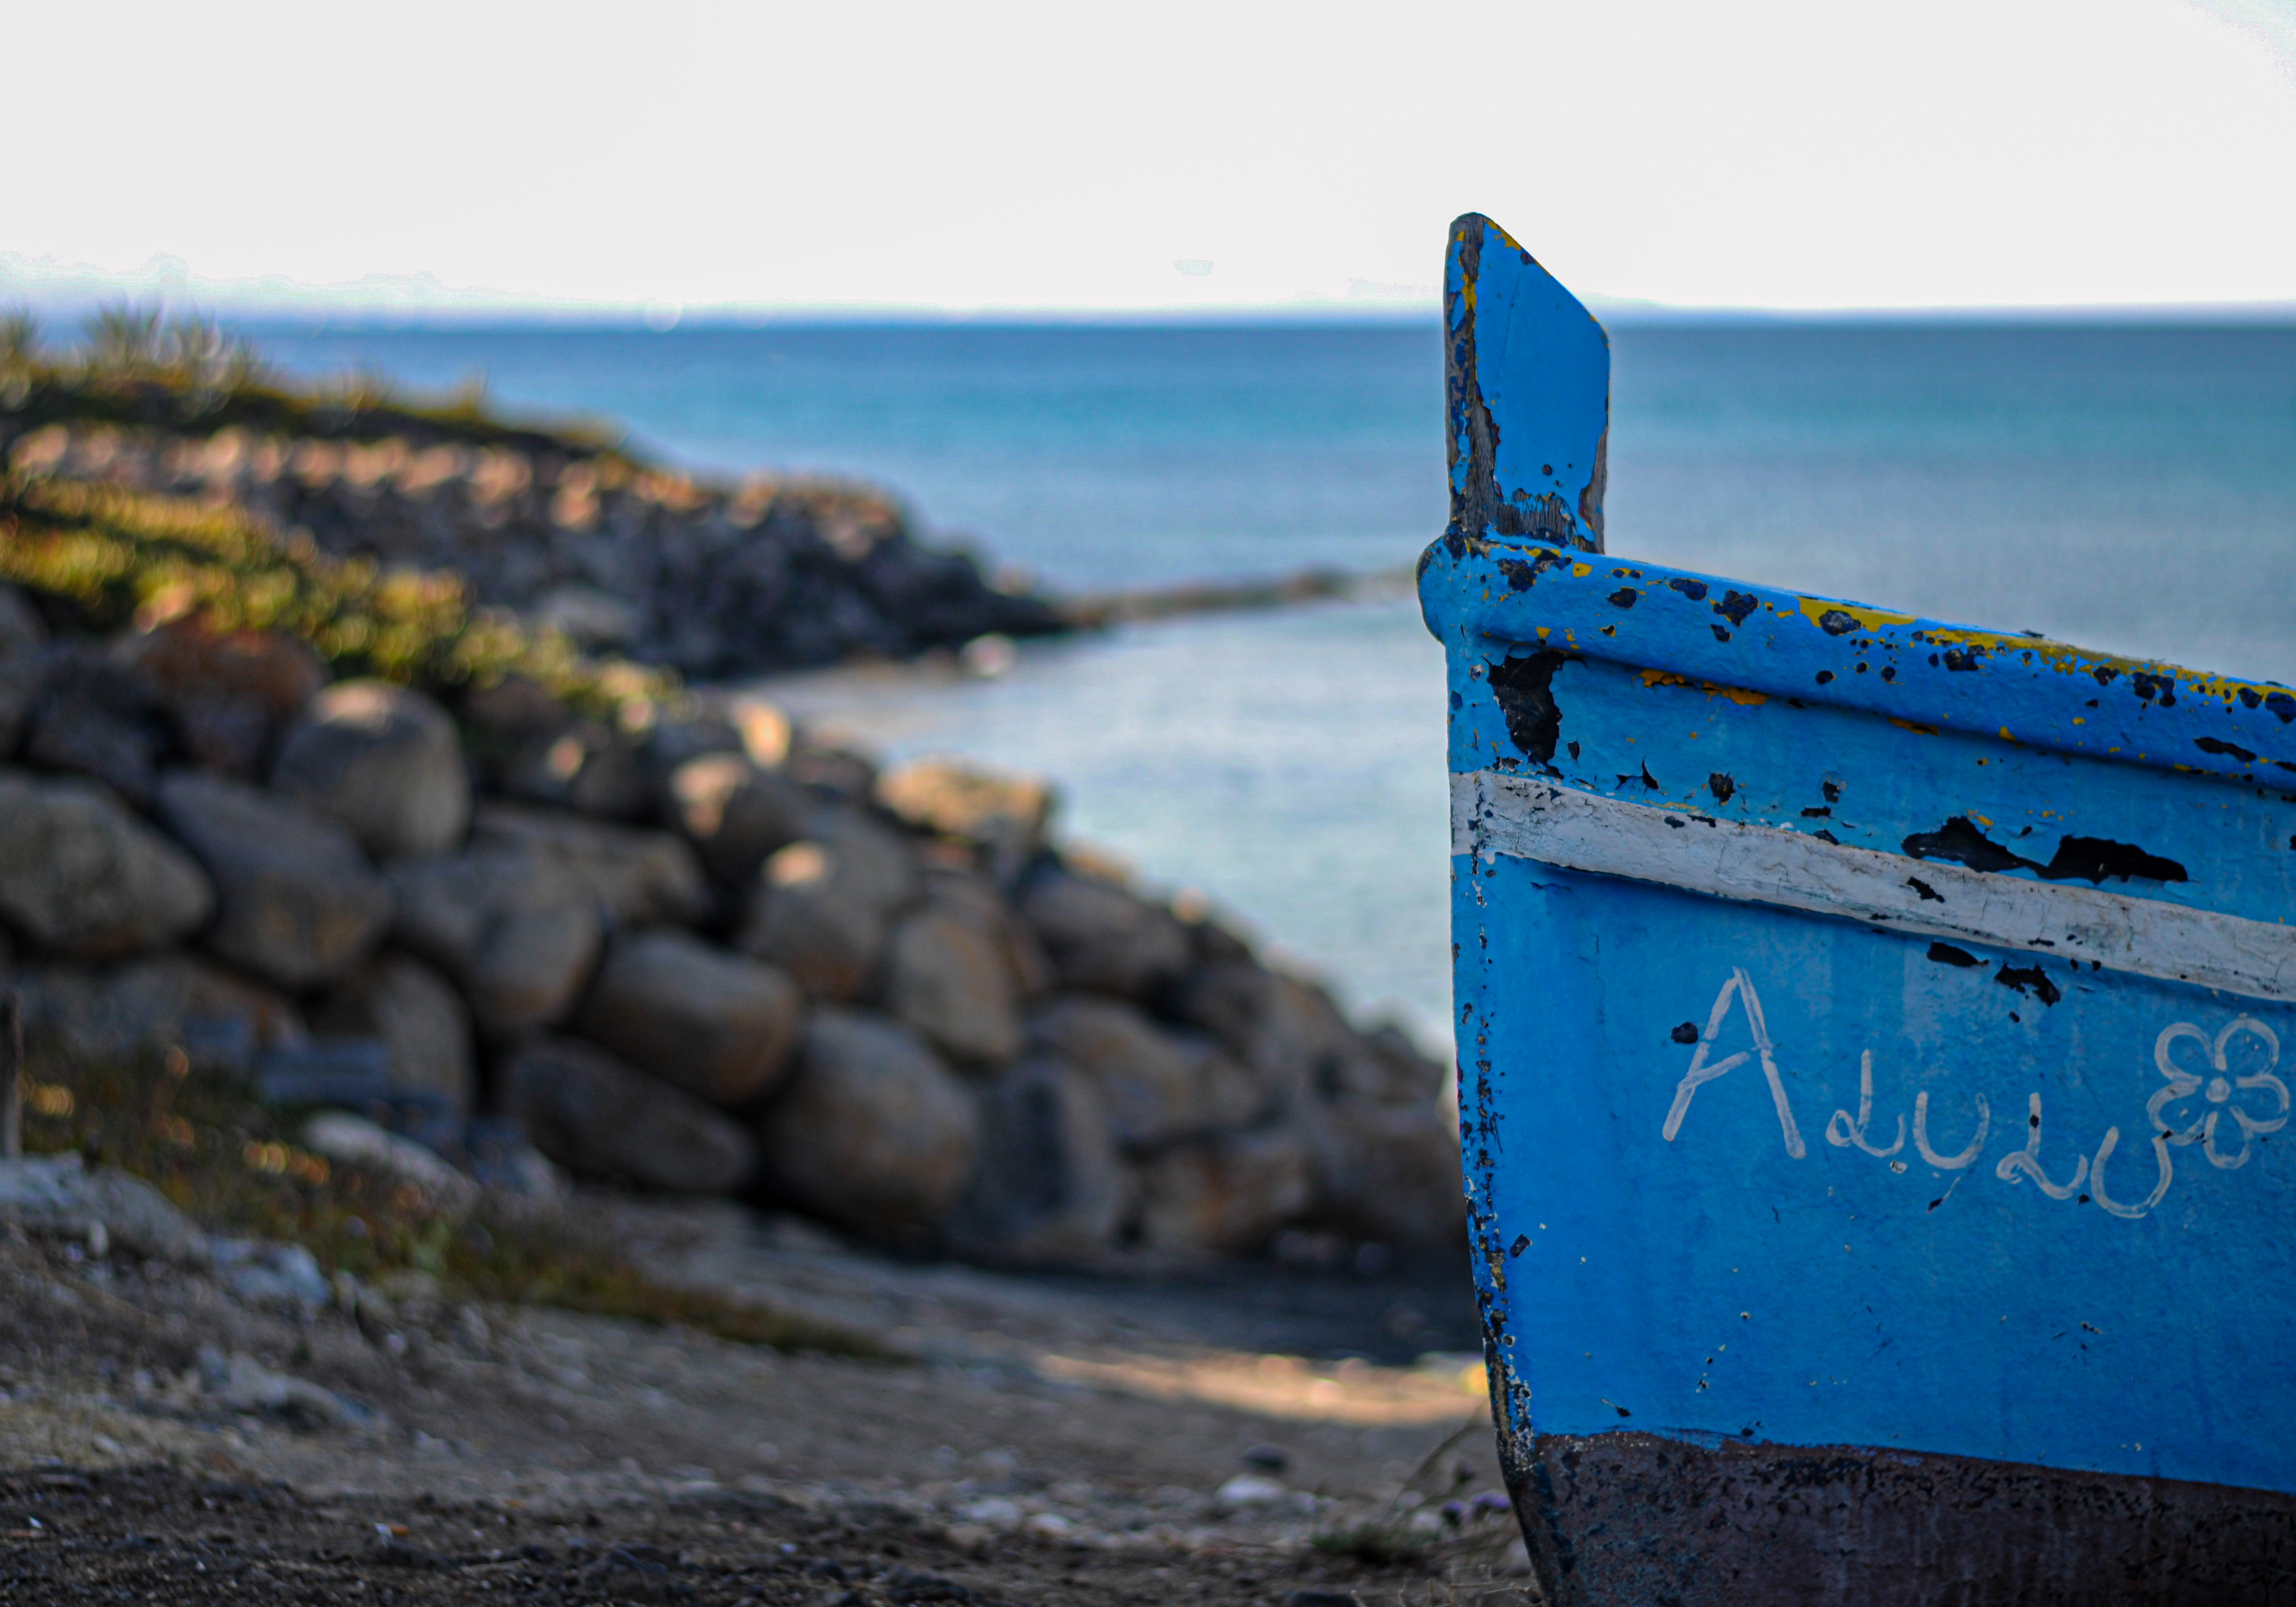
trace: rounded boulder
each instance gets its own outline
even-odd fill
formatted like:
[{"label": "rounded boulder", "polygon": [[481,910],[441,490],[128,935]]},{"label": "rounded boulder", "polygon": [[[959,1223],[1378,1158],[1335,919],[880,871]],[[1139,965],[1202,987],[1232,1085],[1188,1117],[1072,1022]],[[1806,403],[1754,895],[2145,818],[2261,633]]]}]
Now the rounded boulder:
[{"label": "rounded boulder", "polygon": [[68,958],[99,960],[137,953],[182,939],[205,923],[216,898],[207,875],[187,853],[145,824],[100,783],[75,779],[50,780],[0,771],[0,917],[51,952]]},{"label": "rounded boulder", "polygon": [[1134,999],[1147,998],[1186,971],[1193,956],[1186,931],[1169,911],[1111,882],[1066,871],[1038,877],[1021,896],[1019,909],[1043,943],[1062,986]]},{"label": "rounded boulder", "polygon": [[798,1070],[759,1127],[763,1160],[768,1181],[791,1202],[861,1236],[898,1245],[927,1242],[935,1235],[972,1174],[981,1141],[981,1112],[964,1085],[923,1042],[895,1023],[858,1012],[831,1008],[817,1011],[807,1032]]},{"label": "rounded boulder", "polygon": [[1099,1095],[1090,1082],[1054,1056],[1038,1055],[1005,1069],[979,1089],[983,1121],[982,1146],[974,1175],[950,1222],[950,1236],[958,1251],[976,1259],[1029,1265],[1087,1264],[1105,1255],[1134,1193],[1131,1172],[1118,1152]]},{"label": "rounded boulder", "polygon": [[378,680],[353,680],[330,686],[315,696],[283,741],[273,770],[273,785],[340,822],[369,854],[379,860],[442,853],[460,843],[471,820],[472,800],[469,778],[453,720],[438,705],[416,692]]},{"label": "rounded boulder", "polygon": [[804,1019],[803,996],[787,975],[754,959],[721,949],[682,931],[657,929],[614,942],[574,1021],[575,1030],[619,1054],[644,1070],[717,1105],[741,1105],[770,1091],[790,1067]]},{"label": "rounded boulder", "polygon": [[176,771],[160,780],[157,806],[160,823],[205,865],[217,890],[217,916],[205,944],[217,955],[291,990],[309,987],[346,973],[376,946],[392,919],[392,896],[343,827],[288,799],[214,775]]},{"label": "rounded boulder", "polygon": [[321,1033],[379,1038],[389,1047],[393,1081],[400,1086],[433,1091],[446,1097],[455,1112],[467,1116],[474,1102],[476,1084],[470,1013],[452,987],[430,967],[404,954],[386,952],[359,968],[331,991],[312,1013],[312,1026]]},{"label": "rounded boulder", "polygon": [[741,1125],[696,1098],[630,1067],[602,1049],[571,1039],[541,1036],[522,1045],[499,1070],[503,1110],[523,1127],[540,1152],[578,1176],[629,1182],[667,1193],[724,1193],[741,1188],[755,1169],[756,1144]]},{"label": "rounded boulder", "polygon": [[931,904],[903,920],[893,934],[888,952],[886,993],[890,1012],[959,1063],[992,1065],[1012,1061],[1021,1051],[1024,1041],[1013,968],[990,931],[959,906]]},{"label": "rounded boulder", "polygon": [[558,1021],[570,1010],[599,949],[602,929],[597,902],[590,889],[554,859],[517,844],[482,844],[457,855],[397,862],[388,872],[398,899],[396,939],[443,970],[460,988],[481,1031],[498,1034]]}]

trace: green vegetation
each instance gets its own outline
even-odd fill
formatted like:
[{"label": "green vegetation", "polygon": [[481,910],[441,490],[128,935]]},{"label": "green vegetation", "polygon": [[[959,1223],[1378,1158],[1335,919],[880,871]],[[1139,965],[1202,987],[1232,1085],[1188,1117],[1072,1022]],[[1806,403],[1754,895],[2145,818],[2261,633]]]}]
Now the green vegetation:
[{"label": "green vegetation", "polygon": [[693,1329],[774,1349],[886,1360],[899,1359],[868,1334],[754,1303],[656,1283],[627,1261],[599,1232],[561,1215],[485,1209],[466,1218],[449,1211],[403,1181],[305,1152],[288,1139],[279,1113],[234,1077],[194,1066],[179,1048],[106,1066],[40,1067],[54,1082],[29,1079],[24,1135],[28,1152],[74,1151],[144,1178],[214,1231],[301,1242],[329,1272],[346,1271],[365,1281],[409,1268],[432,1275],[447,1295],[538,1304]]},{"label": "green vegetation", "polygon": [[327,555],[306,537],[283,538],[237,510],[94,483],[0,472],[0,578],[71,603],[91,630],[115,630],[135,620],[197,615],[214,628],[271,630],[307,641],[337,676],[373,676],[444,693],[522,675],[589,713],[610,714],[640,701],[659,703],[676,691],[669,672],[581,656],[556,632],[527,628],[503,612],[472,606],[461,578],[451,572],[381,569],[370,560]]},{"label": "green vegetation", "polygon": [[88,321],[81,347],[49,354],[37,319],[22,309],[0,314],[0,414],[24,431],[54,422],[217,430],[234,425],[266,433],[348,440],[400,437],[418,445],[498,446],[569,457],[626,460],[609,428],[583,422],[541,426],[503,417],[488,406],[482,385],[467,386],[447,398],[423,402],[400,395],[385,379],[359,373],[316,385],[298,385],[269,371],[251,345],[199,316],[165,316],[157,310],[124,305],[105,307]]},{"label": "green vegetation", "polygon": [[[556,633],[523,627],[504,612],[472,606],[462,579],[451,572],[381,569],[369,559],[332,557],[304,537],[283,537],[238,510],[109,485],[0,471],[0,578],[71,603],[93,631],[196,614],[216,629],[268,629],[308,641],[337,676],[373,676],[444,693],[521,675],[591,714],[611,715],[636,701],[659,702],[676,689],[668,672],[581,656]],[[45,358],[37,322],[22,312],[0,316],[0,422],[25,430],[57,422],[219,430],[232,424],[304,435],[514,445],[577,455],[604,454],[604,443],[562,432],[545,435],[492,418],[478,389],[435,408],[402,406],[381,381],[357,375],[331,387],[299,391],[269,377],[250,348],[209,322],[119,307],[99,313],[80,351]]]}]

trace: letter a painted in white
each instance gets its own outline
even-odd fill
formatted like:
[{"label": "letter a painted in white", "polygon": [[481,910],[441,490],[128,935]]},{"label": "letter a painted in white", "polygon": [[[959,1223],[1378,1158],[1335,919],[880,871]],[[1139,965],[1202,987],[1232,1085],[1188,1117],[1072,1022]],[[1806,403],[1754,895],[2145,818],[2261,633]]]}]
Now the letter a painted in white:
[{"label": "letter a painted in white", "polygon": [[1697,1088],[1744,1063],[1751,1056],[1744,1051],[1710,1064],[1707,1059],[1735,996],[1742,1002],[1780,1122],[1784,1146],[1790,1158],[1803,1159],[1807,1150],[1793,1117],[1777,1066],[1759,996],[1746,971],[1737,967],[1721,987],[1690,1066],[1678,1085],[1663,1127],[1663,1139],[1671,1143],[1677,1136]]}]

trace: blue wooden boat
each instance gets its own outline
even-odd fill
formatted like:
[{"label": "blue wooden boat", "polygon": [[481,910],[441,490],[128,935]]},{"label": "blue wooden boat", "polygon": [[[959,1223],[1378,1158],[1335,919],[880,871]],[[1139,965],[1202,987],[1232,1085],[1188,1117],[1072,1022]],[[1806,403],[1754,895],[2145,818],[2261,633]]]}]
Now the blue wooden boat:
[{"label": "blue wooden boat", "polygon": [[2288,1143],[2296,1027],[2296,697],[2284,688],[1616,558],[1604,551],[1608,340],[1587,311],[1495,224],[1471,215],[1453,226],[1446,280],[1452,521],[1421,562],[1423,610],[1448,653],[1456,1024],[1470,1218],[1501,1457],[1541,1585],[1553,1603],[2296,1602],[2296,1155]]}]

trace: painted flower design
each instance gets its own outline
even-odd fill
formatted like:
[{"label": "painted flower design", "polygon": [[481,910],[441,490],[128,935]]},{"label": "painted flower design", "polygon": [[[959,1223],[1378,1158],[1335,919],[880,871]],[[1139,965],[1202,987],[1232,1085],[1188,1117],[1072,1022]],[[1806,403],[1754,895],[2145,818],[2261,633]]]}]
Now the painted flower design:
[{"label": "painted flower design", "polygon": [[2292,1103],[2289,1087],[2275,1074],[2281,1048],[2275,1032],[2262,1021],[2241,1015],[2212,1038],[2195,1024],[2179,1022],[2164,1029],[2155,1042],[2155,1063],[2167,1083],[2147,1103],[2153,1130],[2176,1145],[2201,1144],[2209,1161],[2228,1170],[2246,1164],[2255,1136],[2279,1131],[2288,1124]]}]

